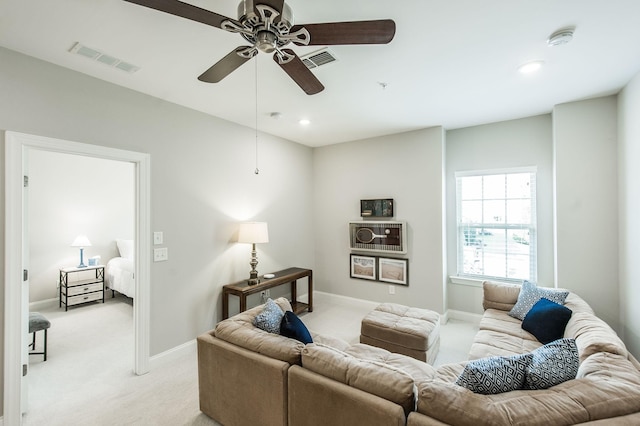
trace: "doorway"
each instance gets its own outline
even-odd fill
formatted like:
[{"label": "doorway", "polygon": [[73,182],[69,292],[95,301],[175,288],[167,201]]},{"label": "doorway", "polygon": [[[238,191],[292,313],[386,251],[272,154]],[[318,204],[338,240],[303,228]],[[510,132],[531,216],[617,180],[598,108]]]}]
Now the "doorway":
[{"label": "doorway", "polygon": [[24,287],[28,285],[28,259],[26,255],[24,236],[25,217],[24,196],[24,179],[29,152],[33,150],[43,150],[133,163],[135,170],[135,274],[136,278],[135,301],[133,312],[134,334],[134,373],[140,375],[148,372],[149,358],[149,320],[150,304],[149,283],[150,249],[149,244],[150,230],[150,156],[147,154],[13,132],[5,132],[5,298],[4,423],[18,425],[22,423],[22,408],[26,393],[28,375],[23,378],[24,353],[27,337],[25,326],[25,307],[29,305],[25,297]]}]

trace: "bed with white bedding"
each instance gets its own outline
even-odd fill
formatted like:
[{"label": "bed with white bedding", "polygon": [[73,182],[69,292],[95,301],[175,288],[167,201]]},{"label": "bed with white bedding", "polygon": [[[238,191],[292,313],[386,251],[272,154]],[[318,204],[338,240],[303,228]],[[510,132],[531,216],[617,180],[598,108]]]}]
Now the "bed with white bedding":
[{"label": "bed with white bedding", "polygon": [[116,240],[116,242],[120,256],[112,258],[107,262],[105,270],[105,284],[107,288],[112,290],[112,296],[114,290],[128,297],[133,298],[135,294],[135,285],[133,251],[133,240]]}]

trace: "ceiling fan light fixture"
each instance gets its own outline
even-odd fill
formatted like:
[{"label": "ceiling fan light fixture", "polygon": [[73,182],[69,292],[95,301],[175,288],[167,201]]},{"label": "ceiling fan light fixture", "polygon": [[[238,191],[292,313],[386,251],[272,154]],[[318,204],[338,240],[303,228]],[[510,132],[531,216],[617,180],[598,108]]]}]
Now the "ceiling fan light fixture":
[{"label": "ceiling fan light fixture", "polygon": [[271,32],[266,30],[262,30],[257,33],[256,40],[256,47],[261,51],[267,53],[273,53],[276,49],[277,38],[275,34]]}]

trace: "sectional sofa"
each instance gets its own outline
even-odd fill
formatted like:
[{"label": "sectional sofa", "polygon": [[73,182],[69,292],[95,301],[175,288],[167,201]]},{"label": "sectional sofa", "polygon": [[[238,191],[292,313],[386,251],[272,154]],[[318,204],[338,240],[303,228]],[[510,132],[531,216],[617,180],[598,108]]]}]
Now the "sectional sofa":
[{"label": "sectional sofa", "polygon": [[[469,361],[435,367],[412,358],[363,344],[350,345],[337,339],[312,333],[314,343],[306,345],[294,339],[263,331],[253,326],[253,319],[264,309],[261,305],[219,323],[215,329],[198,337],[198,364],[200,408],[206,414],[225,426],[262,425],[318,426],[331,425],[396,425],[401,426],[448,425],[497,425],[640,424],[640,367],[610,327],[594,315],[592,309],[577,295],[570,293],[564,304],[573,311],[564,336],[574,338],[579,352],[580,362],[577,378],[544,390],[520,390],[492,395],[477,394],[455,383]],[[484,314],[469,355],[470,360],[495,356],[508,356],[533,351],[543,345],[522,328],[520,321],[507,315],[518,299],[520,287],[486,282],[484,286]],[[284,310],[291,309],[287,299],[279,299],[275,301]]]}]

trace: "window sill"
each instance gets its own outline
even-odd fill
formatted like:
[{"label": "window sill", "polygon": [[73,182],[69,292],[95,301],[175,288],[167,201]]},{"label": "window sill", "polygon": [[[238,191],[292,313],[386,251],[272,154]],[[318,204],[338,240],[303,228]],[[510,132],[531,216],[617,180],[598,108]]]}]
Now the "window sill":
[{"label": "window sill", "polygon": [[449,279],[452,284],[469,286],[474,287],[482,287],[482,283],[485,281],[481,279],[476,279],[458,276],[449,276]]}]

